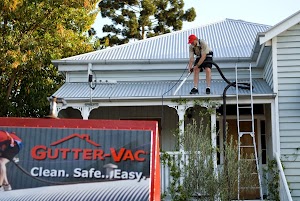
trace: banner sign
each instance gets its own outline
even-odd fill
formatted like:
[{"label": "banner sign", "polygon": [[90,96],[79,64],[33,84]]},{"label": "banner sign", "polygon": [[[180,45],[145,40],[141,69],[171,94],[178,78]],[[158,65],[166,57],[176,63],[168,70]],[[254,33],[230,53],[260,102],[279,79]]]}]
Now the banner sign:
[{"label": "banner sign", "polygon": [[9,132],[15,132],[17,136],[21,138],[23,142],[23,147],[17,156],[19,160],[18,165],[26,171],[21,171],[12,163],[9,164],[8,173],[8,177],[13,189],[22,189],[53,185],[98,182],[115,182],[116,185],[122,181],[132,182],[132,184],[147,185],[149,190],[149,200],[155,200],[154,189],[156,187],[156,193],[160,193],[157,188],[160,184],[159,172],[159,157],[157,127],[157,122],[151,121],[104,120],[79,120],[57,119],[35,119],[13,118],[0,118],[0,130],[5,130]]}]

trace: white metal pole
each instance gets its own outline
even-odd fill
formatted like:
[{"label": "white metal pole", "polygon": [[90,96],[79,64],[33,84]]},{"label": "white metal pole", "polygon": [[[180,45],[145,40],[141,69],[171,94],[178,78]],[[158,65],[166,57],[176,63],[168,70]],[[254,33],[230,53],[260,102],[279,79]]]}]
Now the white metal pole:
[{"label": "white metal pole", "polygon": [[184,79],[177,88],[173,94],[174,95],[176,95],[178,91],[182,86],[190,75],[191,73],[190,71],[186,78],[184,78]]}]

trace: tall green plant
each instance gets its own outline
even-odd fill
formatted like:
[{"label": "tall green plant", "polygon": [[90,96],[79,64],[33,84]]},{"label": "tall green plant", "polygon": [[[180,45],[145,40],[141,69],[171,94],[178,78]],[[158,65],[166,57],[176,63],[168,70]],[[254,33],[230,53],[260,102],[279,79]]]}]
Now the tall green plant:
[{"label": "tall green plant", "polygon": [[267,200],[280,201],[279,188],[279,171],[278,169],[276,160],[273,159],[273,160],[268,159],[268,161],[267,165],[264,169],[264,176],[266,184],[268,191],[267,196]]}]

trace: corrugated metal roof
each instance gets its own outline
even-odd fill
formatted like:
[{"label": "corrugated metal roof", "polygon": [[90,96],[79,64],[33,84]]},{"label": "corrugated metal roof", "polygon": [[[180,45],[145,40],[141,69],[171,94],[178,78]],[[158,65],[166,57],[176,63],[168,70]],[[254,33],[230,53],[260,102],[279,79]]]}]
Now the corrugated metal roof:
[{"label": "corrugated metal roof", "polygon": [[63,59],[60,61],[66,61],[70,60],[75,61],[85,61],[108,60],[134,60],[149,59],[153,60],[168,59],[183,59],[188,58],[188,48],[187,39],[190,34],[194,34],[208,42],[209,46],[213,49],[215,58],[242,57],[250,57],[256,37],[259,32],[264,32],[270,28],[271,26],[247,22],[240,20],[226,19],[223,21],[219,22],[186,30],[178,31],[139,41],[113,47],[102,50],[92,52]]},{"label": "corrugated metal roof", "polygon": [[[26,189],[1,192],[0,201],[51,201],[55,200],[62,201],[70,201],[74,200],[79,201],[101,201],[99,200],[108,201],[112,200],[115,201],[133,200],[144,201],[149,201],[149,179],[145,180],[142,180],[139,182],[133,180],[121,181],[102,182],[70,185],[65,185],[45,187]],[[119,184],[116,186],[116,182]]]},{"label": "corrugated metal roof", "polygon": [[[102,99],[117,98],[121,99],[132,98],[145,98],[147,97],[160,98],[163,96],[173,96],[174,92],[177,88],[181,82],[171,81],[145,81],[133,82],[127,81],[129,82],[119,82],[112,84],[98,84],[92,93],[93,99]],[[90,88],[88,83],[71,83],[67,82],[60,89],[53,94],[55,96],[65,98],[66,100],[70,99],[74,99],[78,100],[83,99],[90,99]],[[253,95],[270,95],[273,93],[271,89],[266,82],[262,79],[253,79]],[[212,80],[211,87],[211,95],[222,95],[225,87],[229,84],[222,80]],[[179,96],[187,96],[193,86],[192,80],[191,82],[190,80],[185,82],[176,95]],[[206,85],[204,80],[199,82],[199,96],[205,95],[205,89]],[[227,92],[228,95],[235,94],[235,88],[231,86]],[[239,89],[239,94],[249,94],[249,90]]]}]

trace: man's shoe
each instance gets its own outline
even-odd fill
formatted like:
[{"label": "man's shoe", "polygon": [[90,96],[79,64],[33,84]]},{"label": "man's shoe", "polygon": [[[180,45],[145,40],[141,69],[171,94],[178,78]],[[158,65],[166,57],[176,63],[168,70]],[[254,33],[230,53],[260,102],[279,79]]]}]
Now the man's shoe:
[{"label": "man's shoe", "polygon": [[3,192],[4,190],[3,186],[0,187],[0,192]]},{"label": "man's shoe", "polygon": [[5,191],[11,191],[12,189],[11,185],[9,184],[7,185],[3,185],[4,192]]},{"label": "man's shoe", "polygon": [[197,88],[194,87],[194,89],[193,87],[190,93],[191,94],[198,94],[199,93]]},{"label": "man's shoe", "polygon": [[206,88],[206,94],[210,94],[210,88]]}]

